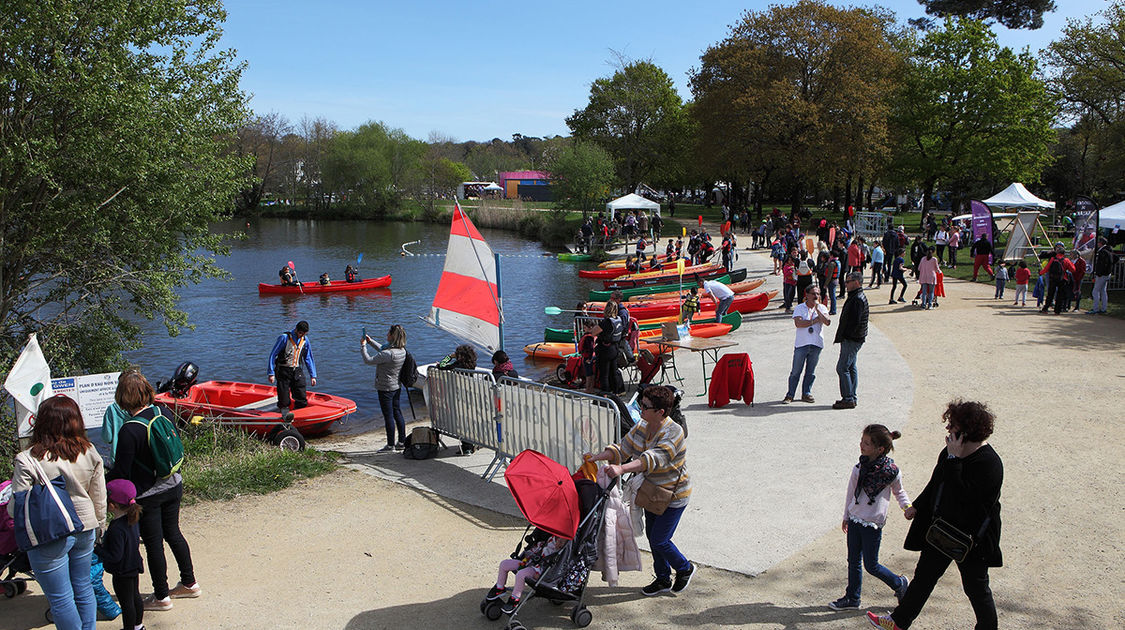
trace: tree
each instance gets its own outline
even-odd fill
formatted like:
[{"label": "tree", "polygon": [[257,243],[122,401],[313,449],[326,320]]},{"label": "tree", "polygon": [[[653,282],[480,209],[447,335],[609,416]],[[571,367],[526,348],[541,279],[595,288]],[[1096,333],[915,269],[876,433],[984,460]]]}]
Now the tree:
[{"label": "tree", "polygon": [[1027,53],[1018,54],[997,44],[995,34],[977,20],[947,18],[942,29],[928,32],[913,54],[895,99],[894,122],[897,133],[895,167],[904,179],[922,184],[925,190],[924,205],[928,209],[935,186],[939,181],[976,180],[1035,181],[1049,158],[1049,146],[1053,138],[1051,124],[1057,110],[1042,80],[1038,78],[1036,60]]},{"label": "tree", "polygon": [[408,194],[420,194],[425,175],[420,167],[420,160],[426,149],[425,143],[411,138],[401,129],[393,129],[380,122],[372,122],[360,126],[355,132],[341,132],[332,144],[324,169],[324,178],[328,189],[352,206],[381,216],[398,207],[403,197]]},{"label": "tree", "polygon": [[[1054,0],[917,0],[925,7],[926,13],[940,18],[957,17],[986,21],[995,20],[1010,29],[1028,28],[1033,30],[1043,27],[1043,14],[1055,10]],[[925,29],[933,27],[932,21],[928,19],[911,20],[911,22]]]},{"label": "tree", "polygon": [[669,144],[676,134],[683,104],[666,72],[650,61],[637,61],[623,65],[611,78],[598,78],[591,86],[588,105],[583,109],[577,111],[565,121],[576,137],[596,142],[613,156],[619,183],[631,190],[670,159]]},{"label": "tree", "polygon": [[267,190],[275,191],[279,189],[282,175],[280,164],[284,139],[293,129],[285,117],[275,112],[256,117],[238,131],[235,144],[236,154],[247,157],[252,161],[251,170],[247,177],[247,186],[239,192],[237,200],[237,209],[242,212],[252,212],[256,210]]},{"label": "tree", "polygon": [[715,179],[763,184],[777,178],[789,182],[794,204],[799,205],[809,184],[837,172],[878,169],[888,152],[888,101],[902,57],[892,44],[896,38],[890,14],[868,9],[840,9],[819,1],[803,0],[788,6],[775,5],[763,12],[746,12],[725,40],[708,48],[690,79],[695,102],[692,111],[699,125],[697,154],[706,171]]},{"label": "tree", "polygon": [[608,195],[614,176],[614,163],[609,153],[596,144],[588,141],[575,140],[570,144],[554,152],[548,159],[548,168],[551,174],[551,184],[560,206],[580,209],[584,213],[594,209],[598,201],[605,199]]},{"label": "tree", "polygon": [[55,373],[107,369],[121,364],[121,351],[140,344],[136,316],[162,319],[171,335],[188,319],[177,307],[176,287],[224,273],[214,264],[213,253],[223,251],[222,240],[209,232],[210,223],[228,216],[248,163],[229,150],[234,134],[246,119],[245,98],[238,86],[241,70],[231,51],[216,50],[225,13],[217,0],[132,2],[119,0],[79,3],[50,0],[8,0],[0,19],[0,204],[0,359],[6,366],[31,331],[39,331]]}]

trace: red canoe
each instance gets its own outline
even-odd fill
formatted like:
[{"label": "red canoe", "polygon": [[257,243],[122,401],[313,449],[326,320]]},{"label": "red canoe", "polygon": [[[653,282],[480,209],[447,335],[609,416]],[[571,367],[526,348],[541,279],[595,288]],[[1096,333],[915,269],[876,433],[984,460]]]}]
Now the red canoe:
[{"label": "red canoe", "polygon": [[[681,307],[680,300],[670,300],[658,300],[634,304],[629,302],[628,309],[630,316],[640,320],[677,315]],[[776,290],[772,291],[748,294],[736,294],[728,312],[736,311],[745,314],[765,309],[770,299],[776,295]],[[705,305],[702,311],[696,314],[696,318],[714,317],[714,305],[713,300],[710,305]],[[588,306],[592,314],[601,313],[603,303],[594,303]]]},{"label": "red canoe", "polygon": [[350,283],[343,281],[333,281],[326,285],[308,281],[300,286],[286,286],[275,284],[258,283],[259,294],[300,294],[336,292],[361,291],[389,287],[393,279],[388,275],[379,277],[366,279]]},{"label": "red canoe", "polygon": [[705,264],[686,268],[681,276],[676,270],[663,269],[655,272],[643,272],[610,279],[603,279],[603,284],[606,290],[673,284],[679,282],[694,283],[698,277],[705,280],[716,278],[728,273],[726,269],[720,265],[714,264]]},{"label": "red canoe", "polygon": [[582,278],[599,279],[611,279],[626,275],[633,273],[628,269],[624,267],[612,267],[614,268],[596,269],[583,269],[578,271],[578,276]]},{"label": "red canoe", "polygon": [[[168,392],[155,395],[156,402],[166,406],[186,422],[190,421],[193,416],[201,416],[222,424],[241,427],[250,432],[265,435],[272,434],[282,422],[281,414],[277,407],[276,387],[270,385],[220,381],[208,381],[194,385],[189,389],[185,398],[174,398]],[[324,434],[332,423],[356,411],[357,405],[353,400],[323,393],[307,392],[308,407],[293,410],[292,426],[303,435],[310,436]]]}]

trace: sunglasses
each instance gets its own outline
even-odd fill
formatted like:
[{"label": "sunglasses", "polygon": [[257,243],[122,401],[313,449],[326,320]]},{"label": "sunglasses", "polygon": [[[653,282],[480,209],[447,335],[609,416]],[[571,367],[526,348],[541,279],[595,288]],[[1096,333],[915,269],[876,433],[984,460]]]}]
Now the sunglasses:
[{"label": "sunglasses", "polygon": [[643,400],[640,404],[640,408],[644,410],[651,410],[656,408],[655,406],[650,403],[648,403],[644,401]]}]

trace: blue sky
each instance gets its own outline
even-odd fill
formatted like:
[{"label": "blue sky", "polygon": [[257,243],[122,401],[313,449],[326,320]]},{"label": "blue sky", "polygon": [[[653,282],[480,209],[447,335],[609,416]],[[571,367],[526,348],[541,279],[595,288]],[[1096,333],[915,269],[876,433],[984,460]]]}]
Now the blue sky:
[{"label": "blue sky", "polygon": [[[564,118],[585,105],[592,80],[613,73],[614,50],[632,59],[650,58],[669,73],[682,97],[689,98],[688,73],[708,46],[723,39],[745,10],[764,10],[770,3],[761,0],[684,2],[580,1],[544,3],[427,1],[401,2],[258,0],[228,0],[223,46],[235,49],[247,65],[241,86],[252,95],[251,106],[257,113],[278,112],[295,122],[304,116],[327,118],[346,130],[377,119],[424,141],[434,131],[459,141],[509,139],[515,133],[531,136],[567,135]],[[1047,16],[1045,26],[1037,31],[1013,31],[996,26],[1001,44],[1036,52],[1058,37],[1067,18],[1086,16],[1107,7],[1107,0],[1055,0],[1059,10]],[[893,10],[901,21],[924,14],[916,0],[886,0],[878,3]],[[841,5],[872,3],[832,2]]]}]

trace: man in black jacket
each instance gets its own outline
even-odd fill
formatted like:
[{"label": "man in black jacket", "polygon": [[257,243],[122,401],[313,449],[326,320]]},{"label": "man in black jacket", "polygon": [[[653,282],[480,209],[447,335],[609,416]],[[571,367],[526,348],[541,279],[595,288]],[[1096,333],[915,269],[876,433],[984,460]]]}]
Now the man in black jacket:
[{"label": "man in black jacket", "polygon": [[1113,255],[1108,245],[1106,237],[1099,237],[1097,241],[1098,246],[1094,256],[1093,265],[1094,284],[1092,292],[1093,300],[1093,305],[1087,314],[1106,314],[1108,306],[1107,286],[1113,267]]},{"label": "man in black jacket", "polygon": [[898,232],[892,227],[888,227],[883,237],[882,242],[886,258],[882,273],[882,282],[888,282],[890,278],[891,264],[894,258],[894,254],[897,250],[899,245]]},{"label": "man in black jacket", "polygon": [[973,243],[971,252],[974,257],[974,266],[972,280],[973,282],[977,281],[978,272],[983,267],[990,276],[990,280],[994,277],[994,273],[990,263],[989,259],[993,252],[993,246],[984,233],[982,233],[979,239]]},{"label": "man in black jacket", "polygon": [[832,404],[834,409],[851,409],[857,406],[857,395],[858,373],[856,363],[857,355],[867,336],[869,315],[869,306],[862,284],[862,272],[853,272],[846,275],[845,285],[848,295],[840,314],[839,326],[834,341],[842,345],[836,369],[840,382],[841,399]]}]

